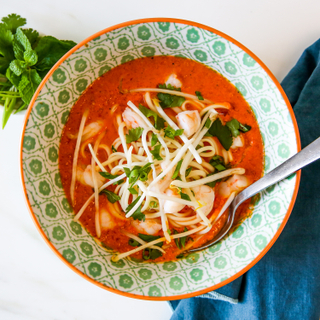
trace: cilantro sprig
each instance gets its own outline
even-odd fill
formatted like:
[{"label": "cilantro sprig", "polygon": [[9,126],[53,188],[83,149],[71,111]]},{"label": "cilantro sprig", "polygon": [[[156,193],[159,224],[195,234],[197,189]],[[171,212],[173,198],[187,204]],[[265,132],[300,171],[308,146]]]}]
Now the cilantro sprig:
[{"label": "cilantro sprig", "polygon": [[230,130],[234,138],[240,135],[240,132],[248,132],[251,128],[251,126],[244,124],[246,125],[241,124],[237,119],[232,119],[226,123],[226,125]]},{"label": "cilantro sprig", "polygon": [[144,129],[142,127],[138,127],[133,129],[132,129],[128,131],[128,134],[126,134],[126,143],[128,144],[132,142],[136,141],[140,138],[142,134]]},{"label": "cilantro sprig", "polygon": [[160,130],[164,128],[164,119],[160,117],[157,113],[150,109],[140,104],[139,106],[139,110],[148,118],[153,117],[154,121],[154,127],[158,130]]},{"label": "cilantro sprig", "polygon": [[4,106],[2,122],[2,128],[4,128],[11,114],[26,109],[40,83],[47,73],[60,58],[73,47],[77,44],[72,41],[59,40],[51,36],[40,36],[37,30],[22,28],[26,23],[26,19],[16,14],[11,14],[1,19],[0,28],[0,104]]},{"label": "cilantro sprig", "polygon": [[224,126],[219,118],[217,118],[211,125],[209,129],[207,134],[212,136],[216,136],[224,148],[228,151],[230,148],[233,142],[233,137],[237,137],[240,133],[240,131],[244,133],[249,131],[250,129],[251,131],[251,126],[245,124],[245,125],[241,124],[237,119],[233,119],[227,122]]},{"label": "cilantro sprig", "polygon": [[114,203],[120,200],[121,199],[120,196],[119,196],[113,192],[107,189],[105,189],[101,191],[100,194],[105,194],[107,197],[109,202]]},{"label": "cilantro sprig", "polygon": [[[143,250],[142,255],[144,260],[153,260],[157,258],[162,256],[162,252],[156,249],[151,248],[147,248]],[[160,238],[160,236],[157,236],[142,234],[139,233],[138,235],[140,239],[144,240],[146,242],[150,242]],[[130,246],[137,247],[141,245],[138,241],[135,240],[130,238],[128,242],[128,243]],[[161,248],[163,244],[163,242],[161,242],[154,245],[160,248]]]},{"label": "cilantro sprig", "polygon": [[165,137],[167,137],[171,139],[175,139],[176,136],[181,136],[183,134],[184,130],[185,129],[181,129],[175,130],[170,126],[169,125],[164,129]]},{"label": "cilantro sprig", "polygon": [[[157,97],[160,101],[160,105],[163,109],[175,107],[180,107],[183,103],[185,100],[185,98],[183,97],[172,94],[164,93],[159,93],[158,92]],[[176,88],[169,84],[168,85],[164,84],[160,84],[158,87],[162,89],[168,89],[174,91],[181,91],[181,89],[180,88]]]}]

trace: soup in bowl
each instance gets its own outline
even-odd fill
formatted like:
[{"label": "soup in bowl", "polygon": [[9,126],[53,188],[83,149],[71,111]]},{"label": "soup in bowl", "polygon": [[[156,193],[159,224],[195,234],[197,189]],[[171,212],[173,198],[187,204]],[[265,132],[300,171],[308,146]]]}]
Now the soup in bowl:
[{"label": "soup in bowl", "polygon": [[299,150],[299,138],[294,116],[280,86],[263,64],[249,51],[234,40],[213,29],[190,22],[167,19],[150,19],[126,23],[102,31],[81,43],[60,60],[43,81],[29,108],[22,143],[22,177],[31,214],[39,230],[53,250],[74,270],[96,284],[121,294],[144,299],[174,299],[190,297],[215,289],[235,279],[256,263],[269,249],[281,232],[290,214],[298,188],[298,176],[293,176],[259,194],[238,209],[234,226],[226,238],[208,249],[190,253],[189,249],[195,249],[214,237],[224,225],[228,215],[228,206],[238,193]]}]

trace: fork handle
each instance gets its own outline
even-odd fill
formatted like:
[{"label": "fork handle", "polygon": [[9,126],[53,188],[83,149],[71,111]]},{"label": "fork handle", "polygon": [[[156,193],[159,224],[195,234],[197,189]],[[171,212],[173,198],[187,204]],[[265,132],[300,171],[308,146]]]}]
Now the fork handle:
[{"label": "fork handle", "polygon": [[319,159],[320,157],[320,137],[314,141],[298,153],[293,156],[274,169],[257,181],[239,193],[235,200],[235,208],[237,208],[241,203],[259,192],[264,189],[280,181],[302,168]]}]

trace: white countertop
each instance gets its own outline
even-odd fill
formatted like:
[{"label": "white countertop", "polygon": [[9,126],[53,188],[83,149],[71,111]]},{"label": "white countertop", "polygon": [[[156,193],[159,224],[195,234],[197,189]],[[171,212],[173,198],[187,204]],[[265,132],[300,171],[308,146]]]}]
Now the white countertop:
[{"label": "white countertop", "polygon": [[[296,62],[305,48],[320,38],[320,0],[288,0],[231,0],[227,1],[217,0],[180,0],[170,1],[124,0],[120,1],[100,0],[83,1],[75,0],[13,0],[1,2],[1,17],[11,13],[16,13],[27,19],[27,26],[61,39],[69,39],[78,42],[107,27],[130,20],[152,17],[166,17],[186,19],[207,25],[223,32],[234,38],[247,47],[263,61],[280,82]],[[131,299],[111,293],[96,286],[85,280],[70,269],[54,254],[41,237],[31,219],[25,202],[20,180],[19,157],[20,137],[24,119],[24,113],[11,116],[5,130],[0,130],[0,145],[1,149],[0,164],[0,231],[0,319],[114,319],[147,320],[169,319],[172,313],[167,302],[154,302]]]}]

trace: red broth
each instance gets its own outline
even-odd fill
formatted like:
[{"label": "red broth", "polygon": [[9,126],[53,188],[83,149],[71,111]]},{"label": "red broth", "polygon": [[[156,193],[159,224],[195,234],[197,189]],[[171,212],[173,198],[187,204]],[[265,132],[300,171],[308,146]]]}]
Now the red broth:
[{"label": "red broth", "polygon": [[[160,84],[164,83],[170,74],[176,74],[182,85],[181,91],[186,93],[195,94],[195,91],[200,91],[203,97],[217,103],[229,103],[232,107],[227,111],[221,109],[220,118],[225,121],[235,118],[240,122],[251,126],[251,130],[243,135],[245,141],[244,146],[233,151],[233,157],[232,166],[245,168],[247,176],[251,183],[257,180],[262,176],[263,168],[263,144],[257,121],[250,107],[234,85],[218,73],[204,65],[188,59],[168,56],[158,56],[133,60],[110,70],[91,84],[83,93],[71,110],[61,138],[59,157],[60,173],[65,192],[70,202],[70,190],[73,156],[77,139],[70,138],[78,132],[82,116],[85,110],[89,109],[89,114],[85,125],[98,120],[103,120],[103,130],[105,134],[100,143],[110,146],[118,136],[115,118],[117,114],[121,114],[127,106],[127,102],[131,101],[136,105],[142,104],[146,106],[144,99],[144,92],[128,93],[120,93],[119,88],[120,82],[124,90],[139,88],[155,88]],[[115,219],[117,224],[113,229],[103,230],[99,240],[108,247],[120,252],[127,252],[134,248],[128,244],[128,237],[122,234],[121,229],[137,235],[138,231],[131,225],[131,218],[128,219]],[[73,208],[76,214],[93,192],[92,188],[76,182],[74,204]],[[79,220],[90,233],[96,238],[95,223],[95,206],[93,200]],[[195,246],[199,246],[215,236],[223,226],[228,216],[225,212],[209,232],[200,238],[193,235],[189,237],[195,242]],[[165,245],[166,254],[155,261],[173,261],[180,252],[174,241],[170,243]],[[237,211],[236,221],[246,218],[250,213],[250,202],[246,201]],[[87,145],[84,150],[84,157],[79,153],[78,164],[84,167],[91,164],[91,155]],[[216,191],[216,197],[212,211],[213,214],[219,211],[226,200],[219,197]],[[108,208],[108,201],[106,195],[99,195],[100,208]],[[97,155],[101,162],[105,161],[108,157],[106,152],[100,149]],[[141,251],[131,256],[141,259],[142,255]],[[111,115],[111,108],[118,104],[116,111]],[[107,189],[112,190],[116,187],[112,186]],[[157,93],[151,93],[152,98]],[[161,230],[158,235],[164,235]],[[172,111],[167,109],[167,113]]]}]

